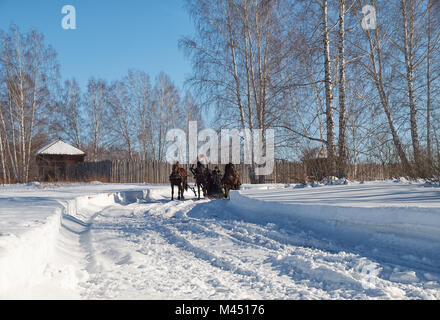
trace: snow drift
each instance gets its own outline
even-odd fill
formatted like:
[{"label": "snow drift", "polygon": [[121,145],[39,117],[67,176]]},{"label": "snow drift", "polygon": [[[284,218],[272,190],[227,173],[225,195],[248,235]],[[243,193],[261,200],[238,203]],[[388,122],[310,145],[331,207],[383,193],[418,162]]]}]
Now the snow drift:
[{"label": "snow drift", "polygon": [[[77,225],[87,228],[88,220],[95,214],[104,208],[116,203],[132,203],[148,197],[148,190],[129,190],[118,192],[111,192],[94,195],[80,196],[70,200],[61,201],[44,207],[46,218],[39,221],[34,221],[35,225],[23,232],[11,233],[5,235],[0,233],[0,298],[29,297],[30,289],[43,284],[47,273],[60,273],[63,278],[61,282],[76,282],[74,271],[70,272],[69,266],[61,266],[59,262],[54,260],[56,250],[68,251],[70,248],[56,248],[68,242],[65,238],[72,237],[72,233],[80,236],[80,230],[72,228],[72,220]],[[53,294],[58,297],[59,291]],[[36,207],[40,204],[35,200]]]},{"label": "snow drift", "polygon": [[283,221],[287,221],[300,218],[303,223],[307,222],[311,224],[315,223],[319,223],[335,227],[355,227],[364,230],[369,230],[373,232],[384,232],[415,239],[440,242],[440,209],[426,208],[404,206],[398,207],[390,206],[376,207],[344,206],[320,204],[296,204],[289,203],[263,200],[242,194],[238,191],[231,191],[231,197],[232,205],[238,208],[242,209],[243,214],[252,212],[253,218],[257,219],[270,221],[274,220]]},{"label": "snow drift", "polygon": [[400,181],[362,182],[353,182],[330,185],[317,184],[301,187],[293,185],[244,185],[240,192],[231,192],[231,201],[203,199],[197,202],[189,193],[187,201],[170,201],[170,187],[139,184],[103,184],[99,183],[60,185],[35,184],[0,187],[0,299],[115,299],[134,298],[255,299],[401,299],[438,299],[440,278],[439,270],[440,262],[440,189],[434,186]]},{"label": "snow drift", "polygon": [[438,273],[440,262],[440,200],[440,190],[436,188],[427,188],[422,184],[409,184],[386,182],[354,184],[335,186],[321,186],[307,189],[287,188],[273,190],[254,190],[232,191],[230,195],[231,201],[229,206],[245,220],[260,223],[273,223],[287,229],[291,226],[304,230],[309,230],[322,239],[331,239],[340,243],[342,248],[365,248],[364,252],[373,250],[375,256],[380,256],[389,262],[409,265],[418,265],[423,269]]}]

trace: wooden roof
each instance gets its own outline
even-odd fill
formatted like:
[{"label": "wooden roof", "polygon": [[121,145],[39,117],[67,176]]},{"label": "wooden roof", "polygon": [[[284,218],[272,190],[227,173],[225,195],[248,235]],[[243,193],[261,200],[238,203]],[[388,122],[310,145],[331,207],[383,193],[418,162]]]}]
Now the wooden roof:
[{"label": "wooden roof", "polygon": [[59,139],[58,139],[44,146],[37,151],[36,155],[85,155],[85,152],[66,143]]}]

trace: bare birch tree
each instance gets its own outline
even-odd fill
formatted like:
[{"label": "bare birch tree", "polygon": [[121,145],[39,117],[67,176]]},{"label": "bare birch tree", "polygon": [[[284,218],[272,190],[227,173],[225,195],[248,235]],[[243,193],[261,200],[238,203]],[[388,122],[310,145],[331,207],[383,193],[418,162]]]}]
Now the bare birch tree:
[{"label": "bare birch tree", "polygon": [[[373,80],[379,96],[380,101],[386,117],[392,137],[393,143],[401,162],[405,172],[411,172],[411,168],[404,150],[391,113],[391,109],[388,96],[386,89],[384,71],[386,67],[383,58],[383,52],[385,39],[389,39],[389,29],[387,25],[378,24],[377,28],[373,29],[365,29],[364,34],[366,37],[368,45],[361,53],[366,53],[368,58],[367,62],[359,61],[369,77]],[[364,4],[360,0],[358,10],[361,11]],[[378,7],[378,3],[374,2],[375,7]],[[359,21],[359,27],[361,24],[361,18]]]},{"label": "bare birch tree", "polygon": [[39,121],[48,116],[45,107],[51,103],[51,88],[58,79],[58,66],[55,59],[57,55],[52,48],[44,44],[43,36],[34,30],[23,35],[14,24],[7,33],[0,30],[0,74],[2,86],[6,99],[0,111],[0,122],[3,134],[6,134],[4,144],[7,151],[11,168],[11,176],[15,182],[28,182],[31,163],[33,159],[33,152],[35,148],[33,140]]},{"label": "bare birch tree", "polygon": [[408,91],[407,93],[408,97],[408,102],[410,114],[410,123],[412,143],[414,159],[418,173],[422,175],[423,164],[419,139],[417,117],[417,108],[415,98],[415,92],[414,81],[416,65],[417,63],[415,54],[416,46],[416,19],[417,12],[422,1],[414,0],[401,0],[400,7],[402,18],[403,46],[397,46],[404,54],[406,70],[406,79]]},{"label": "bare birch tree", "polygon": [[61,100],[57,103],[54,125],[57,127],[54,129],[79,149],[83,148],[83,140],[84,120],[82,100],[80,87],[75,79],[70,80],[66,80],[62,89],[61,90]]},{"label": "bare birch tree", "polygon": [[167,147],[166,136],[168,130],[179,127],[183,129],[181,125],[183,123],[184,115],[183,109],[180,105],[180,99],[177,88],[175,86],[170,77],[163,72],[161,72],[157,78],[153,91],[153,112],[151,116],[150,134],[150,138],[152,154],[152,159],[159,161],[165,161],[166,145]]},{"label": "bare birch tree", "polygon": [[339,39],[338,52],[339,74],[339,134],[338,145],[339,149],[338,170],[338,176],[342,178],[346,177],[347,171],[347,150],[346,127],[346,92],[345,83],[346,79],[345,42],[345,24],[346,2],[345,0],[339,0]]},{"label": "bare birch tree", "polygon": [[131,102],[131,110],[133,119],[133,123],[136,130],[136,135],[140,154],[140,158],[143,162],[147,160],[149,152],[149,140],[152,133],[150,130],[153,113],[153,102],[151,85],[149,76],[144,72],[131,70],[124,79],[125,84],[128,91],[129,98]]},{"label": "bare birch tree", "polygon": [[113,144],[122,146],[122,149],[126,150],[128,160],[134,160],[134,152],[133,135],[136,119],[133,112],[133,104],[131,100],[125,83],[121,81],[117,81],[112,83],[108,89],[108,93],[107,100],[109,107],[108,111],[113,124],[112,128],[113,136]]},{"label": "bare birch tree", "polygon": [[[194,67],[194,76],[188,81],[207,97],[206,103],[216,107],[221,106],[218,110],[218,123],[224,126],[239,128],[246,132],[247,129],[261,129],[264,138],[266,129],[277,127],[277,120],[280,116],[278,107],[284,96],[286,77],[282,76],[288,67],[291,30],[290,26],[292,10],[289,2],[281,1],[233,0],[212,1],[191,0],[186,2],[197,27],[197,34],[194,39],[184,38],[180,43],[192,59]],[[250,174],[252,182],[257,182],[254,172],[254,156],[252,151],[253,137],[245,134],[243,140],[246,149],[252,152],[247,156],[251,159]]]},{"label": "bare birch tree", "polygon": [[84,103],[88,117],[89,139],[88,138],[89,146],[89,150],[88,155],[89,159],[95,162],[103,159],[100,156],[100,148],[105,147],[108,142],[109,131],[108,106],[107,100],[108,98],[108,84],[103,80],[96,80],[95,78],[91,78],[88,83],[87,91],[84,97]]}]

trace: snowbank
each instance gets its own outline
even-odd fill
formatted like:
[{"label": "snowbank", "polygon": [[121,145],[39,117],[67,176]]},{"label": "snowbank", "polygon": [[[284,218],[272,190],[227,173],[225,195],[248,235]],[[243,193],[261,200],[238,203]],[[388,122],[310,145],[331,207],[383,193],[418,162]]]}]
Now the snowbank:
[{"label": "snowbank", "polygon": [[335,225],[340,224],[345,224],[371,230],[399,234],[427,240],[440,241],[440,215],[438,211],[430,208],[398,207],[378,207],[374,208],[364,207],[331,206],[325,205],[293,204],[260,200],[248,197],[237,191],[231,191],[231,200],[233,205],[243,210],[243,214],[260,214],[261,219],[274,220],[284,220],[290,218],[299,218],[309,220],[317,220]]},{"label": "snowbank", "polygon": [[[148,196],[148,191],[138,190],[115,191],[95,194],[79,195],[86,192],[66,188],[51,195],[46,193],[38,199],[35,190],[29,194],[34,197],[19,197],[23,194],[23,190],[19,193],[13,192],[13,197],[6,197],[0,198],[0,217],[10,220],[10,224],[3,224],[0,229],[0,299],[32,298],[31,290],[47,281],[47,274],[60,273],[56,277],[65,276],[59,283],[72,287],[71,283],[76,283],[74,271],[69,272],[69,266],[62,265],[67,261],[54,261],[55,250],[69,251],[68,244],[70,239],[66,239],[80,236],[80,231],[67,227],[72,225],[71,221],[85,228],[91,216],[106,207],[118,203],[133,203]],[[26,187],[42,187],[39,185],[29,185]],[[55,299],[58,293],[53,293]],[[65,248],[58,248],[64,244]],[[21,189],[17,187],[11,190]],[[70,195],[66,190],[70,191]]]},{"label": "snowbank", "polygon": [[376,207],[346,206],[319,204],[304,204],[268,201],[258,199],[241,194],[239,191],[231,191],[231,205],[236,207],[242,209],[243,214],[258,214],[260,219],[284,221],[290,219],[301,219],[302,221],[317,222],[321,222],[335,226],[345,225],[351,227],[356,227],[377,232],[383,232],[430,241],[435,241],[440,243],[440,208],[426,208],[414,207],[402,205],[401,207],[391,206]]},{"label": "snowbank", "polygon": [[231,191],[230,198],[230,207],[246,220],[255,221],[259,223],[274,223],[283,227],[293,224],[316,231],[324,237],[355,242],[362,237],[363,241],[374,239],[383,246],[405,248],[409,251],[414,250],[426,250],[426,255],[434,259],[440,249],[440,191],[435,188],[427,188],[422,185],[396,184],[392,182],[388,184],[367,184],[332,186],[325,186],[318,188],[277,190],[264,192],[260,190]]},{"label": "snowbank", "polygon": [[53,208],[52,214],[41,226],[33,228],[19,237],[15,235],[11,235],[0,237],[0,298],[4,299],[22,292],[24,288],[37,283],[41,280],[41,275],[43,274],[47,264],[53,254],[57,237],[59,233],[61,223],[62,207]]}]

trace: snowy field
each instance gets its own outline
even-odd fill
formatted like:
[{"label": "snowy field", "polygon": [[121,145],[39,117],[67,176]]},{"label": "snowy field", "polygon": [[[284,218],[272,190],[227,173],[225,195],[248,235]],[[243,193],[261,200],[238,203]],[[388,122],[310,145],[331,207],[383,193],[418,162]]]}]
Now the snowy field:
[{"label": "snowy field", "polygon": [[87,184],[41,185],[37,183],[26,185],[0,186],[0,299],[440,299],[440,188],[408,181],[386,181],[327,186],[272,185],[244,186],[240,192],[232,192],[230,200],[197,200],[188,192],[186,201],[170,201],[170,186],[138,184]]}]

